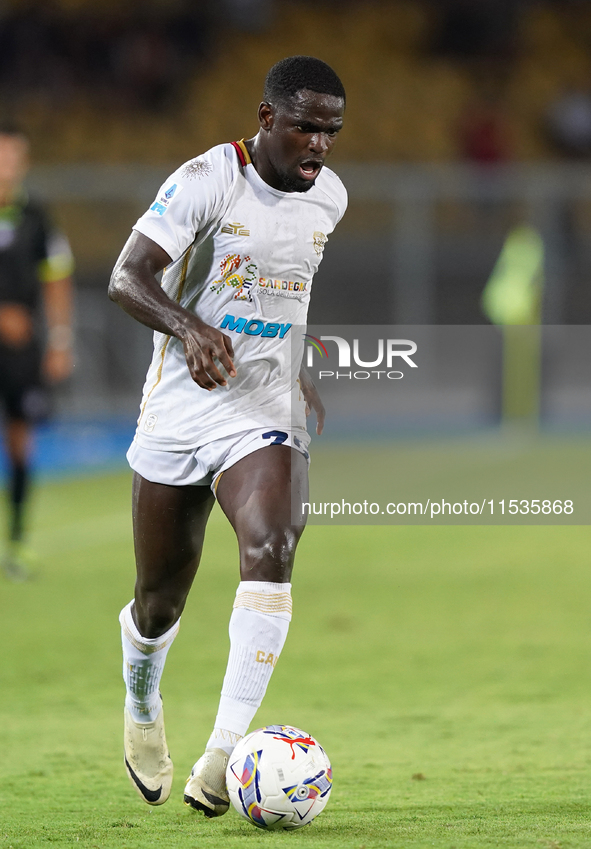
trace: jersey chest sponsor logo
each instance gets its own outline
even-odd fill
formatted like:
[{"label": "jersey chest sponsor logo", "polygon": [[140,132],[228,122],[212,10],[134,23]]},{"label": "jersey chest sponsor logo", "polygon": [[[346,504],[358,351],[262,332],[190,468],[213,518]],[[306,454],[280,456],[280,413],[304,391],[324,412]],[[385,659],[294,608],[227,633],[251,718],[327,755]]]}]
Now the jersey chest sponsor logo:
[{"label": "jersey chest sponsor logo", "polygon": [[234,300],[251,300],[251,289],[257,278],[258,270],[256,263],[251,260],[250,256],[242,256],[238,254],[227,254],[220,264],[220,277],[210,285],[210,291],[220,294],[228,286],[235,289]]},{"label": "jersey chest sponsor logo", "polygon": [[258,276],[259,272],[256,262],[252,261],[250,256],[245,256],[235,253],[228,253],[220,263],[220,276],[210,284],[210,290],[216,294],[221,294],[227,286],[236,290],[232,300],[252,301],[252,292],[256,289],[259,294],[272,295],[294,299],[302,299],[310,288],[310,281],[301,282],[269,278]]},{"label": "jersey chest sponsor logo", "polygon": [[221,229],[221,232],[231,235],[238,236],[249,236],[251,231],[242,224],[237,222],[226,223]]},{"label": "jersey chest sponsor logo", "polygon": [[273,338],[277,337],[283,339],[289,331],[292,326],[291,324],[285,324],[268,322],[266,323],[258,319],[249,320],[244,317],[237,318],[227,313],[221,323],[220,327],[238,333],[242,333],[252,336],[260,336],[268,338]]},{"label": "jersey chest sponsor logo", "polygon": [[297,297],[307,292],[309,288],[309,281],[304,282],[283,280],[261,277],[258,278],[258,286],[260,291],[270,295],[277,295],[285,297]]}]

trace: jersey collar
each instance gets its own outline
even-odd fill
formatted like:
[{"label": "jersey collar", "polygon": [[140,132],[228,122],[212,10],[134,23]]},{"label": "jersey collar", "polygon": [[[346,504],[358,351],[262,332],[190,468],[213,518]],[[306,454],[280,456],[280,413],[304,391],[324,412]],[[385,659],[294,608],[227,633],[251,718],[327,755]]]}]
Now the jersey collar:
[{"label": "jersey collar", "polygon": [[239,160],[242,167],[246,167],[247,165],[252,164],[252,161],[244,140],[244,139],[239,140],[231,143],[235,149]]}]

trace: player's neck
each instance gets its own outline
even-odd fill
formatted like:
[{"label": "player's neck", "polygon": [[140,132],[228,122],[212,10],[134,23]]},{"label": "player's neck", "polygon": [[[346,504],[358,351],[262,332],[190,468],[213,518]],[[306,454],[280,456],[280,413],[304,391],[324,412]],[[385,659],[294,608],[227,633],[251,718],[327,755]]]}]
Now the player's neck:
[{"label": "player's neck", "polygon": [[260,143],[260,134],[253,138],[245,141],[245,143],[253,165],[258,174],[264,182],[272,188],[285,191],[284,187],[281,180],[265,154],[263,147]]}]

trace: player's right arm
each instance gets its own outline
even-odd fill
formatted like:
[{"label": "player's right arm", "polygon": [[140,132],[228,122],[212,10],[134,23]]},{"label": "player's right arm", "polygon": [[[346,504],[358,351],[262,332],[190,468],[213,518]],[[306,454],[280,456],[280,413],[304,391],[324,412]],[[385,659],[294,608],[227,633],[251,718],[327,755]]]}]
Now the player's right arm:
[{"label": "player's right arm", "polygon": [[237,374],[233,362],[234,353],[230,339],[218,329],[212,327],[168,297],[161,287],[155,275],[165,267],[172,263],[172,259],[166,251],[146,235],[134,230],[123,249],[113,271],[109,285],[109,297],[138,321],[156,331],[176,337],[182,342],[189,371],[193,380],[202,388],[212,391],[217,385],[226,386],[227,380],[215,364],[218,360],[231,378]]}]

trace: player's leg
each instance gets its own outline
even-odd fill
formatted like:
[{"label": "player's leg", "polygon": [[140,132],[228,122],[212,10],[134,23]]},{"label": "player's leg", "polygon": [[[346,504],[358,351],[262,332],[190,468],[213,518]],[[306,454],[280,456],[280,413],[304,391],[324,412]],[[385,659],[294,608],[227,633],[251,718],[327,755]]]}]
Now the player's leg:
[{"label": "player's leg", "polygon": [[306,459],[300,452],[285,446],[271,446],[248,455],[224,472],[217,487],[218,501],[237,534],[239,546],[241,582],[237,591],[230,623],[230,653],[214,730],[207,744],[206,752],[194,766],[185,790],[185,802],[210,817],[224,814],[230,806],[225,784],[225,769],[228,758],[237,742],[246,732],[263,698],[274,667],[284,645],[291,618],[291,575],[296,547],[304,527],[304,520],[293,522],[291,506],[293,497],[300,503],[307,500],[308,480]]},{"label": "player's leg", "polygon": [[122,610],[120,616],[124,662],[123,674],[126,685],[125,724],[125,762],[129,777],[143,799],[153,805],[162,804],[168,798],[172,781],[172,765],[165,740],[163,716],[159,687],[168,650],[178,631],[180,617],[199,564],[207,521],[214,499],[208,486],[171,486],[150,482],[135,472],[133,486],[133,520],[137,575],[134,600]]},{"label": "player's leg", "polygon": [[6,447],[9,466],[9,474],[7,490],[9,511],[8,546],[3,563],[6,576],[13,580],[25,580],[27,576],[27,569],[25,565],[22,546],[24,530],[24,513],[31,480],[30,460],[31,442],[31,426],[25,419],[9,416],[6,423]]}]

